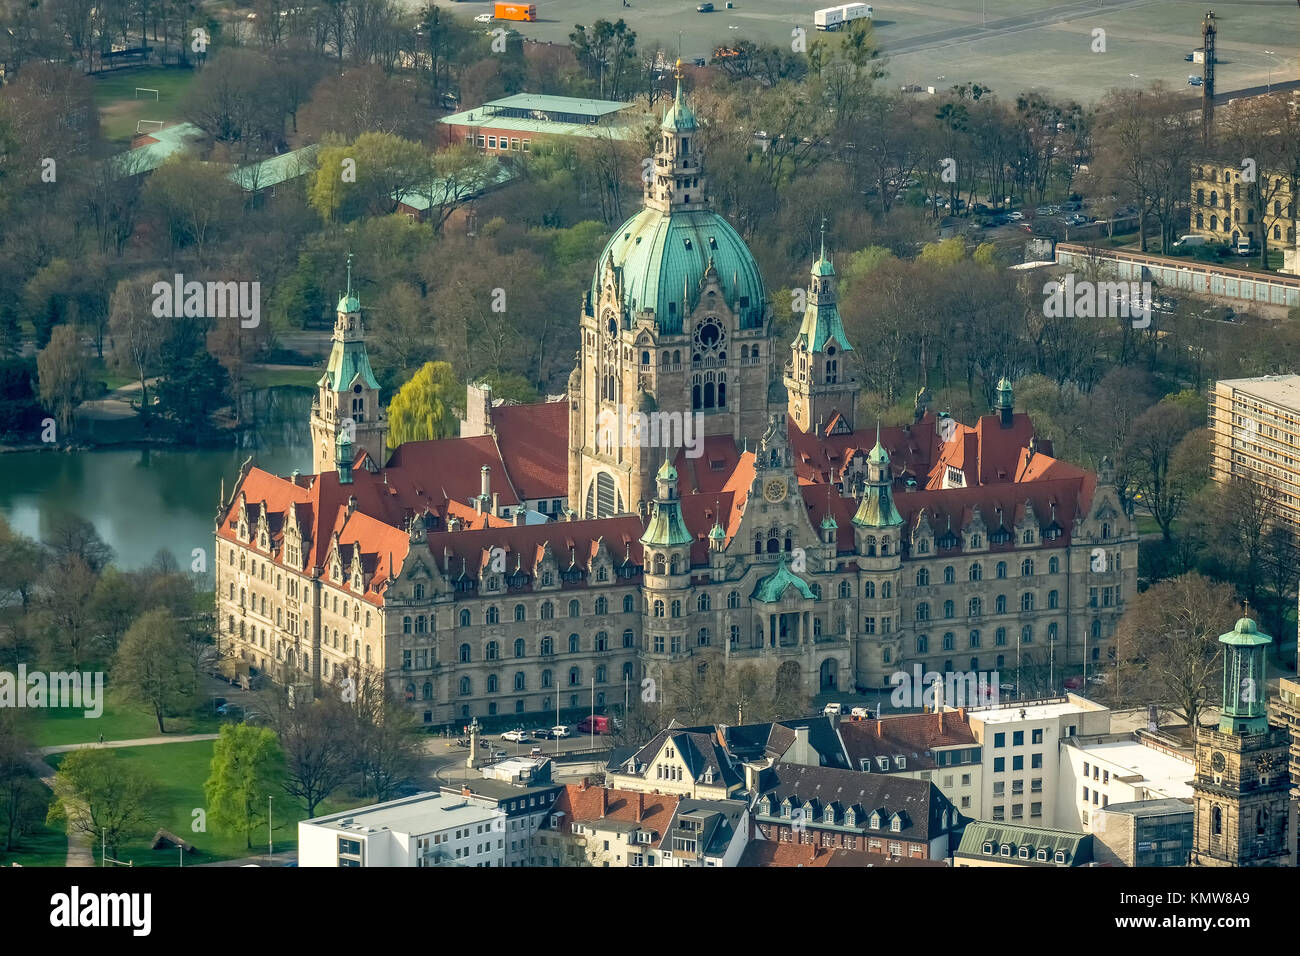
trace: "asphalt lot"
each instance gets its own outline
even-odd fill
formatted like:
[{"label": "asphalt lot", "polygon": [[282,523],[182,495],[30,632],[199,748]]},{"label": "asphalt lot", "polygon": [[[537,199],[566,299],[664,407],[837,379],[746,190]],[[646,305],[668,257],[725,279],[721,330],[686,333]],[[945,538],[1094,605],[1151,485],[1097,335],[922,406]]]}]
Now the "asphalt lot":
[{"label": "asphalt lot", "polygon": [[[1218,90],[1240,90],[1294,79],[1297,75],[1296,38],[1298,10],[1290,4],[1232,0],[1200,5],[1180,0],[888,0],[872,4],[878,42],[889,63],[889,83],[941,88],[972,81],[991,87],[1004,98],[1033,88],[1088,103],[1113,89],[1161,80],[1175,88],[1187,89],[1187,76],[1201,70],[1183,58],[1200,44],[1201,17],[1210,5],[1220,17]],[[638,44],[678,52],[689,62],[741,37],[766,43],[791,43],[791,30],[801,26],[813,37],[813,11],[829,4],[828,0],[736,0],[731,10],[720,0],[711,14],[695,13],[696,0],[632,0],[629,8],[619,0],[535,0],[539,19],[533,23],[510,23],[528,38],[565,44],[575,24],[622,18],[637,33]],[[433,0],[466,18],[493,10],[488,0]],[[1096,50],[1097,30],[1104,30],[1105,50]],[[402,0],[410,6],[421,6],[425,0]]]}]

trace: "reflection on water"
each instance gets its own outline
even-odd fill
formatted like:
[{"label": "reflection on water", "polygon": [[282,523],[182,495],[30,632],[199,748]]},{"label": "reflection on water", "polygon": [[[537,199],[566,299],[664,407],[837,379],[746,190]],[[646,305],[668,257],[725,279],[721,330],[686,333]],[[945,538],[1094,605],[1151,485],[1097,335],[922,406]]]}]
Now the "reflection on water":
[{"label": "reflection on water", "polygon": [[92,521],[103,538],[115,549],[117,565],[130,570],[147,564],[160,549],[169,549],[184,568],[191,565],[193,548],[204,548],[210,572],[214,518],[223,477],[228,495],[242,461],[252,454],[254,464],[280,474],[311,469],[311,450],[307,424],[312,394],[304,389],[264,389],[245,395],[243,421],[256,424],[240,434],[239,447],[205,450],[160,448],[62,453],[25,453],[0,455],[0,511],[17,530],[38,539],[52,518],[69,511]]}]

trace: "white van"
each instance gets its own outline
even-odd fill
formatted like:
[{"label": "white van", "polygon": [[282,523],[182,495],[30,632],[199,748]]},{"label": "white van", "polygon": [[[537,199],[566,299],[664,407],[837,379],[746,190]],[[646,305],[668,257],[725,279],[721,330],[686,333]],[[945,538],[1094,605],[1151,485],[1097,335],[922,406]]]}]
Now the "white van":
[{"label": "white van", "polygon": [[1206,237],[1198,235],[1192,235],[1188,234],[1181,237],[1171,245],[1176,248],[1184,248],[1198,246],[1204,246],[1207,241]]},{"label": "white van", "polygon": [[842,714],[842,704],[837,702],[833,702],[825,705],[823,709],[823,716],[838,716]]},{"label": "white van", "polygon": [[1253,245],[1251,239],[1247,236],[1239,236],[1235,248],[1237,254],[1244,257],[1250,255]]}]

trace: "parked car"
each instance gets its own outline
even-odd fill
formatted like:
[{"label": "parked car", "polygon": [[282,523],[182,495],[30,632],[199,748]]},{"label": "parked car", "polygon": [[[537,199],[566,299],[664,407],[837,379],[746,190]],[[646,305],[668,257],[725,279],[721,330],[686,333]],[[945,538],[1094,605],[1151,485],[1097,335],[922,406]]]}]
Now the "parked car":
[{"label": "parked car", "polygon": [[530,739],[527,733],[521,729],[517,729],[504,732],[500,736],[501,739],[520,743],[528,741]]},{"label": "parked car", "polygon": [[1199,87],[1203,86],[1203,77],[1196,75],[1188,75],[1188,85],[1194,87]]},{"label": "parked car", "polygon": [[547,728],[539,728],[529,732],[534,739],[545,740],[553,739],[553,734],[551,730]]},{"label": "parked car", "polygon": [[243,709],[240,705],[232,703],[224,703],[216,708],[216,712],[219,716],[237,718],[242,713]]},{"label": "parked car", "polygon": [[1018,210],[1011,212],[1007,214],[1008,218],[1013,221],[1021,221],[1025,218],[1022,212]]},{"label": "parked car", "polygon": [[698,5],[696,9],[698,13],[709,13],[714,11],[714,4],[710,2],[708,3],[703,3]]},{"label": "parked car", "polygon": [[612,732],[613,728],[611,718],[601,715],[584,717],[577,727],[578,732],[582,734],[603,734]]},{"label": "parked car", "polygon": [[843,710],[842,704],[837,702],[833,702],[825,705],[823,709],[823,716],[837,716],[842,714]]},{"label": "parked car", "polygon": [[550,731],[553,739],[562,739],[571,736],[571,729],[566,725],[555,725]]},{"label": "parked car", "polygon": [[485,23],[492,22],[494,18],[492,14],[484,13],[474,17],[474,22]]},{"label": "parked car", "polygon": [[1073,226],[1079,226],[1087,224],[1090,221],[1088,217],[1080,213],[1075,213],[1066,218],[1067,224]]}]

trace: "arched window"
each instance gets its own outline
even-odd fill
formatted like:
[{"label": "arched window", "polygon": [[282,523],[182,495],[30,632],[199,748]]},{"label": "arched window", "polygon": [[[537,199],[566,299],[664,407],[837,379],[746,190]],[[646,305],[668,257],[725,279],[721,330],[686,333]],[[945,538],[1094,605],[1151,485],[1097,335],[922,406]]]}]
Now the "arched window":
[{"label": "arched window", "polygon": [[1005,646],[1007,639],[1007,632],[1005,627],[998,627],[995,632],[995,644],[998,646]]},{"label": "arched window", "polygon": [[1024,644],[1029,644],[1033,642],[1033,629],[1032,625],[1024,625],[1021,630],[1021,642]]},{"label": "arched window", "polygon": [[581,675],[580,668],[575,666],[570,669],[568,675],[568,682],[569,686],[581,686]]},{"label": "arched window", "polygon": [[917,654],[924,654],[928,652],[928,635],[918,635],[915,644]]},{"label": "arched window", "polygon": [[847,580],[843,580],[839,583],[838,594],[839,598],[844,599],[852,598],[852,584]]},{"label": "arched window", "polygon": [[955,606],[953,600],[945,600],[943,607],[943,615],[945,619],[950,619],[954,617],[955,613]]},{"label": "arched window", "polygon": [[514,656],[517,658],[521,658],[525,656],[526,652],[526,647],[524,639],[519,638],[514,641]]},{"label": "arched window", "polygon": [[1034,594],[1031,592],[1026,592],[1022,594],[1021,601],[1021,611],[1030,611],[1034,610],[1035,603]]},{"label": "arched window", "polygon": [[1032,576],[1034,573],[1034,560],[1027,558],[1022,561],[1021,568],[1021,576]]},{"label": "arched window", "polygon": [[460,644],[459,653],[459,661],[463,663],[471,662],[471,646],[467,643]]},{"label": "arched window", "polygon": [[929,620],[930,614],[930,607],[928,602],[919,602],[916,607],[916,620],[921,621],[925,621]]},{"label": "arched window", "polygon": [[1049,559],[1049,574],[1055,574],[1059,573],[1059,558],[1054,556]]},{"label": "arched window", "polygon": [[485,651],[485,660],[492,661],[499,659],[499,644],[495,641],[489,641],[486,646]]},{"label": "arched window", "polygon": [[539,649],[539,654],[542,656],[550,656],[554,653],[553,648],[553,638],[549,636],[546,636],[541,639]]},{"label": "arched window", "polygon": [[943,650],[948,651],[953,650],[955,645],[955,635],[951,632],[946,632],[943,637]]},{"label": "arched window", "polygon": [[973,597],[969,599],[968,610],[969,616],[974,617],[982,615],[982,598],[978,597]]},{"label": "arched window", "polygon": [[951,566],[945,566],[944,571],[944,584],[951,584],[955,583],[955,569]]},{"label": "arched window", "polygon": [[1048,594],[1048,605],[1049,609],[1057,609],[1059,605],[1059,594],[1057,590],[1050,590]]},{"label": "arched window", "polygon": [[929,586],[929,570],[926,568],[919,568],[916,574],[916,584],[918,587]]},{"label": "arched window", "polygon": [[514,607],[514,618],[516,622],[521,622],[526,620],[526,610],[524,605],[519,604]]},{"label": "arched window", "polygon": [[697,599],[697,610],[701,612],[708,612],[711,608],[711,600],[709,594],[705,593],[701,593]]},{"label": "arched window", "polygon": [[487,693],[497,693],[499,689],[499,677],[495,674],[490,674],[487,678]]},{"label": "arched window", "polygon": [[1222,809],[1217,805],[1212,807],[1211,820],[1211,827],[1212,835],[1222,835]]},{"label": "arched window", "polygon": [[736,591],[731,591],[728,596],[728,609],[735,609],[740,607],[740,594]]},{"label": "arched window", "polygon": [[707,627],[699,629],[697,636],[697,646],[709,646],[711,642],[710,630]]},{"label": "arched window", "polygon": [[468,609],[464,609],[459,612],[459,625],[462,627],[466,627],[470,626],[470,613]]},{"label": "arched window", "polygon": [[553,679],[551,670],[547,669],[541,673],[541,686],[544,688],[548,688],[552,686]]},{"label": "arched window", "polygon": [[608,608],[608,601],[603,595],[595,600],[594,610],[596,615],[606,615]]},{"label": "arched window", "polygon": [[569,653],[578,653],[580,649],[580,638],[578,634],[574,633],[569,636],[568,644],[569,648]]},{"label": "arched window", "polygon": [[554,615],[554,607],[551,602],[547,601],[542,604],[540,611],[540,618],[546,620],[553,619]]},{"label": "arched window", "polygon": [[657,618],[663,618],[665,615],[665,604],[663,600],[655,600],[653,603],[653,616]]},{"label": "arched window", "polygon": [[468,696],[471,692],[472,686],[471,679],[467,676],[460,678],[459,687],[460,696]]},{"label": "arched window", "polygon": [[635,608],[633,595],[624,595],[622,603],[623,613],[634,613]]},{"label": "arched window", "polygon": [[580,602],[576,599],[570,601],[568,605],[568,616],[571,618],[580,617]]},{"label": "arched window", "polygon": [[1007,565],[1005,561],[999,561],[996,566],[995,573],[995,577],[998,579],[1005,579],[1007,576]]},{"label": "arched window", "polygon": [[427,681],[423,684],[422,691],[422,699],[428,701],[433,699],[433,688],[432,683]]},{"label": "arched window", "polygon": [[521,671],[514,674],[514,689],[517,691],[522,691],[526,689],[526,678],[525,673]]},{"label": "arched window", "polygon": [[874,599],[876,595],[876,591],[875,582],[868,580],[863,583],[863,599]]},{"label": "arched window", "polygon": [[968,574],[970,581],[980,581],[982,578],[982,565],[977,562],[970,566]]}]

